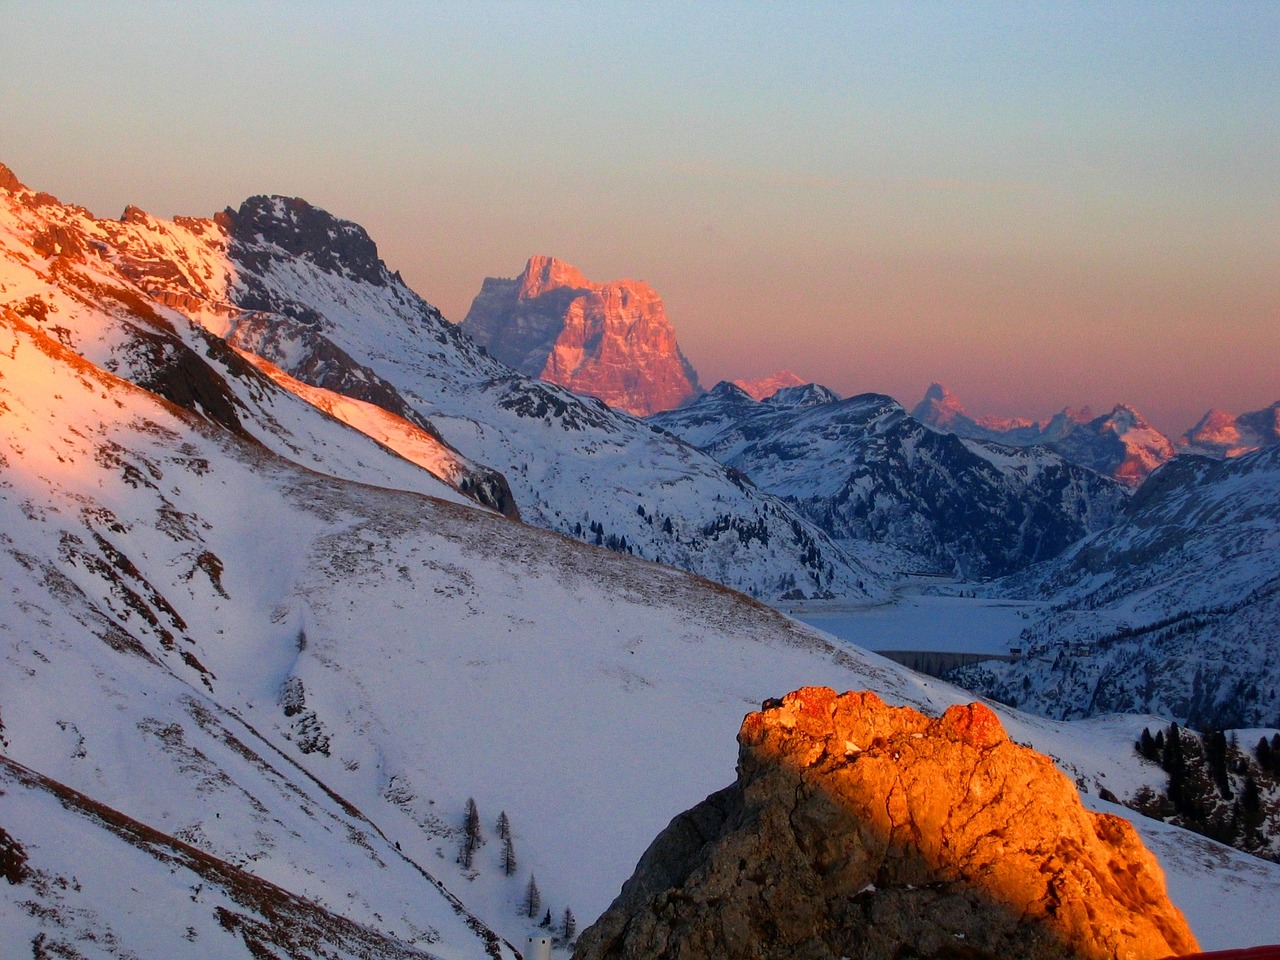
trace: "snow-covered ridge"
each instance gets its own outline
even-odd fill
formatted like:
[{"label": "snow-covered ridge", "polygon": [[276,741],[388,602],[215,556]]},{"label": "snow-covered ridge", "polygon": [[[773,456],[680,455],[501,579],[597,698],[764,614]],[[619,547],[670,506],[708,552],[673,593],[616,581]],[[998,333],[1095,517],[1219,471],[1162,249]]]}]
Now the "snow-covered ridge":
[{"label": "snow-covered ridge", "polygon": [[1088,408],[1065,409],[1051,418],[1039,422],[1021,418],[972,418],[966,412],[960,400],[943,385],[934,383],[911,414],[930,429],[971,439],[990,441],[1011,446],[1047,445],[1070,461],[1109,476],[1134,488],[1161,465],[1174,457],[1177,451],[1167,437],[1151,426],[1131,407],[1119,403],[1107,414],[1094,418]]},{"label": "snow-covered ridge", "polygon": [[1015,448],[928,431],[889,396],[870,394],[839,400],[834,393],[816,385],[785,388],[759,404],[733,385],[721,384],[689,407],[656,415],[650,421],[680,436],[747,476],[760,488],[782,497],[840,542],[880,542],[898,549],[919,567],[957,573],[972,578],[1003,574],[1056,554],[1083,535],[1107,525],[1126,496],[1116,484],[1043,448]]}]

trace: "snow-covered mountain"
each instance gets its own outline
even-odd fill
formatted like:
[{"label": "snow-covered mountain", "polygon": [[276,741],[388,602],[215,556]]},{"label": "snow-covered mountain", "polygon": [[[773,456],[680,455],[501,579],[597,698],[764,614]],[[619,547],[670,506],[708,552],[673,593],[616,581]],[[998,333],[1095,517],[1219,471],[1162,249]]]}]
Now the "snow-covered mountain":
[{"label": "snow-covered mountain", "polygon": [[[670,563],[765,598],[793,593],[882,597],[884,562],[871,547],[843,548],[776,498],[755,490],[717,462],[622,412],[516,373],[488,356],[384,267],[363,229],[294,199],[258,197],[211,220],[181,218],[169,223],[130,207],[121,221],[102,220],[29,190],[4,195],[13,224],[6,236],[16,259],[58,246],[60,263],[77,264],[45,279],[19,273],[10,283],[15,295],[29,287],[37,305],[63,296],[100,306],[122,291],[179,312],[206,329],[180,332],[198,350],[221,351],[238,372],[228,382],[261,385],[270,380],[300,394],[302,384],[330,392],[324,409],[392,448],[432,458],[437,475],[478,501],[580,540]],[[265,376],[225,344],[267,361]],[[280,417],[264,413],[268,434]]]},{"label": "snow-covered mountain", "polygon": [[[534,925],[518,911],[533,876],[554,916],[570,905],[584,926],[601,911],[668,817],[733,779],[733,731],[761,700],[811,682],[863,690],[935,713],[969,695],[827,638],[713,582],[510,521],[304,401],[197,329],[184,314],[118,273],[115,249],[69,210],[13,187],[31,217],[5,204],[0,238],[0,619],[0,944],[41,957],[509,957]],[[1239,944],[1234,915],[1254,916],[1257,936],[1280,937],[1264,906],[1280,894],[1280,869],[1135,817],[1165,863],[1175,895],[1205,947]],[[1160,777],[1126,748],[1153,718],[1111,717],[1071,726],[1003,710],[1010,735],[1050,753],[1077,782],[1123,795]],[[476,800],[486,838],[469,869],[457,862],[467,798]],[[505,874],[493,823],[506,812],[519,866]],[[188,309],[212,323],[223,307],[203,301]]]},{"label": "snow-covered mountain", "polygon": [[1066,409],[1046,420],[1036,421],[1022,418],[970,417],[959,399],[943,385],[934,383],[911,414],[925,425],[939,432],[1015,446],[1047,445],[1072,462],[1112,477],[1128,486],[1137,486],[1154,470],[1172,458],[1177,452],[1168,438],[1151,426],[1131,407],[1118,405],[1108,414],[1094,418],[1088,408]]},{"label": "snow-covered mountain", "polygon": [[1280,447],[1272,446],[1230,461],[1183,456],[1157,471],[1133,498],[1121,522],[1073,546],[1060,557],[1026,572],[1007,585],[1017,594],[1051,599],[1053,605],[1024,631],[1024,656],[1019,662],[968,670],[965,680],[975,688],[1053,717],[1072,718],[1113,711],[1157,713],[1201,729],[1280,726],[1280,511]]},{"label": "snow-covered mountain", "polygon": [[486,278],[460,328],[498,359],[523,373],[599,399],[614,408],[639,416],[677,407],[700,393],[696,372],[681,351],[659,295],[645,282],[624,279],[603,284],[591,282],[576,268],[548,256],[534,256],[515,280]]},{"label": "snow-covered mountain", "polygon": [[1263,447],[1280,443],[1280,400],[1268,407],[1234,416],[1220,410],[1210,409],[1198,422],[1176,441],[1178,451],[1220,458],[1235,457]]},{"label": "snow-covered mountain", "polygon": [[656,415],[650,419],[749,477],[759,487],[784,498],[836,539],[850,544],[868,540],[893,546],[933,568],[972,578],[1004,574],[1061,552],[1067,545],[1109,523],[1126,496],[1116,484],[1043,448],[1013,448],[929,431],[887,396],[871,394],[840,400],[830,390],[814,385],[787,388],[758,403],[736,386],[721,383],[689,407]]},{"label": "snow-covered mountain", "polygon": [[1053,449],[1069,460],[1114,478],[1127,486],[1136,487],[1162,465],[1174,458],[1176,451],[1169,439],[1145,421],[1137,411],[1125,405],[1117,405],[1110,413],[1085,422],[1051,444]]}]

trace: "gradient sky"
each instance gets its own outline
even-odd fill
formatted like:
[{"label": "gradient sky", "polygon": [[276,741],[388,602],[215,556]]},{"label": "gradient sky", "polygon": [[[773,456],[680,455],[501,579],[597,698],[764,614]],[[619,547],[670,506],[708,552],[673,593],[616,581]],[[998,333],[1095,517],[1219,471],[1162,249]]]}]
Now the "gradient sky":
[{"label": "gradient sky", "polygon": [[788,368],[847,394],[876,389],[913,406],[931,380],[945,381],[975,413],[1045,416],[1067,405],[1131,403],[1167,432],[1181,433],[1211,405],[1237,413],[1280,400],[1280,2],[951,3],[631,3],[87,3],[5,0],[0,35],[0,157],[28,184],[112,217],[131,202],[161,216],[209,214],[259,192],[299,196],[367,227],[389,265],[452,320],[461,320],[485,275],[515,276],[533,253],[557,255],[596,280],[647,279],[663,297],[682,346],[706,384]]}]

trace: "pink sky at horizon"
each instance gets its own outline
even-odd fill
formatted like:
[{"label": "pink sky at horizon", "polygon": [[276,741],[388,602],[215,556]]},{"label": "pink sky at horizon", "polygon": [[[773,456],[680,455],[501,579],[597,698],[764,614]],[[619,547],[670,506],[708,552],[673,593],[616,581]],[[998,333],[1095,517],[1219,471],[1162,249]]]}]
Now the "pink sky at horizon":
[{"label": "pink sky at horizon", "polygon": [[0,39],[0,80],[7,92],[0,156],[28,184],[112,217],[130,202],[161,216],[210,214],[256,193],[296,195],[363,225],[412,287],[458,322],[486,275],[515,276],[531,254],[554,254],[596,280],[645,279],[662,295],[683,349],[705,382],[764,376],[786,367],[846,394],[882,391],[913,407],[933,380],[947,384],[974,415],[1048,417],[1065,406],[1131,404],[1166,434],[1179,435],[1212,406],[1237,414],[1280,400],[1280,43],[1280,6],[1237,0],[1026,7],[997,4],[815,4],[798,10],[747,2],[600,8],[587,3],[439,5],[371,1],[357,8],[285,2],[46,4],[15,0]]}]

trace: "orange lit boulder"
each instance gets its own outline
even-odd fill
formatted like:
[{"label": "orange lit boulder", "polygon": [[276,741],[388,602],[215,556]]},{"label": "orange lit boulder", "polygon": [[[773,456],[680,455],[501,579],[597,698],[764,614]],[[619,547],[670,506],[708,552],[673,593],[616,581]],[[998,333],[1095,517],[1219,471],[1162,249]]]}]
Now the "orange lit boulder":
[{"label": "orange lit boulder", "polygon": [[1167,898],[1162,871],[1126,820],[1085,810],[1072,783],[1046,757],[1010,741],[995,714],[980,704],[952,707],[940,719],[885,704],[872,693],[837,694],[826,688],[803,688],[746,717],[741,727],[737,782],[675,819],[652,844],[612,907],[581,937],[574,960],[613,958],[813,958],[1162,958],[1198,949],[1184,918]]}]

